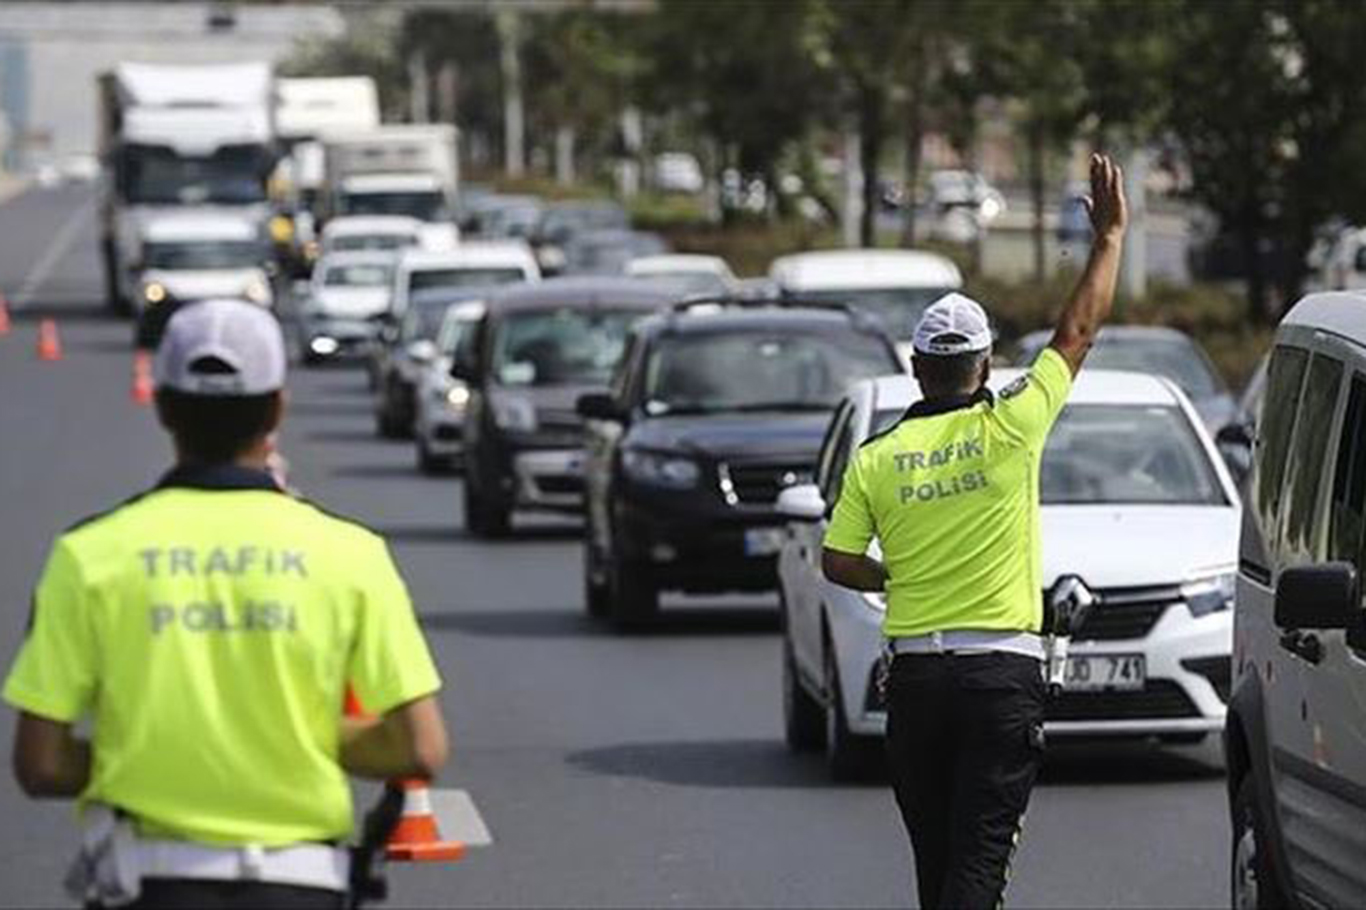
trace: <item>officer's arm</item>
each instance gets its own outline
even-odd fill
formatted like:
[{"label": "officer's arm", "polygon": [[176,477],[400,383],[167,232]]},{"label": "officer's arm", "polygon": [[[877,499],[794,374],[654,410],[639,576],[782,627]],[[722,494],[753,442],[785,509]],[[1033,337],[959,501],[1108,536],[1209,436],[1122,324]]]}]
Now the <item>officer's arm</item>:
[{"label": "officer's arm", "polygon": [[347,772],[357,776],[376,779],[415,776],[434,778],[447,761],[449,749],[447,734],[436,696],[428,695],[399,706],[379,717],[343,718],[341,745],[341,763]]},{"label": "officer's arm", "polygon": [[1106,155],[1093,155],[1091,162],[1091,195],[1087,205],[1094,232],[1094,239],[1085,269],[1060,317],[1050,344],[1068,363],[1074,375],[1078,373],[1102,323],[1108,319],[1112,308],[1121,256],[1123,236],[1127,221],[1127,205],[1123,191],[1121,169]]},{"label": "officer's arm", "polygon": [[17,721],[13,755],[13,767],[16,780],[27,795],[37,798],[44,797],[57,798],[78,796],[88,784],[91,764],[90,743],[75,736],[73,725],[44,718],[21,710]]},{"label": "officer's arm", "polygon": [[867,556],[842,552],[828,548],[822,548],[822,569],[826,578],[837,585],[860,591],[880,592],[884,590],[887,577],[885,567],[878,561]]}]

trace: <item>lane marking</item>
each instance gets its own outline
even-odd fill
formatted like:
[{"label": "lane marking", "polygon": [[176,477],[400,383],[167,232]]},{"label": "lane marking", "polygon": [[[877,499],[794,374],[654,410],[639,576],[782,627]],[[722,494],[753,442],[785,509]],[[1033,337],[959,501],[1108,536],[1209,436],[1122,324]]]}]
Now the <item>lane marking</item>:
[{"label": "lane marking", "polygon": [[94,214],[94,200],[88,200],[80,205],[62,224],[49,247],[29,271],[19,289],[10,301],[16,309],[21,309],[30,303],[75,243],[80,230],[86,223],[86,219]]}]

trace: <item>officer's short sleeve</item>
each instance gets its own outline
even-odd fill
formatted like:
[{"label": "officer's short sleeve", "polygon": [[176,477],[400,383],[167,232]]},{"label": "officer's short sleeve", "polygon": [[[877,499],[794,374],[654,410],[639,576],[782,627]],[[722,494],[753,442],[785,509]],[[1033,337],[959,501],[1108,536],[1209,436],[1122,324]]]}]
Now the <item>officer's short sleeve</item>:
[{"label": "officer's short sleeve", "polygon": [[1071,390],[1073,378],[1070,367],[1060,353],[1050,346],[1044,348],[1026,374],[1008,385],[1000,391],[995,412],[1002,423],[1027,446],[1042,448],[1048,433],[1062,409]]},{"label": "officer's short sleeve", "polygon": [[875,534],[876,528],[864,480],[861,453],[855,453],[845,473],[840,494],[834,508],[823,542],[824,547],[841,552],[861,555],[865,553]]},{"label": "officer's short sleeve", "polygon": [[441,683],[426,642],[419,627],[408,592],[386,547],[380,541],[364,569],[363,600],[348,669],[348,679],[366,713],[382,714],[398,706],[437,691]]},{"label": "officer's short sleeve", "polygon": [[60,538],[54,546],[35,592],[29,630],[4,686],[3,699],[18,709],[58,722],[76,722],[92,704],[97,685],[98,653],[90,612],[91,604],[84,585],[78,562],[67,543]]}]

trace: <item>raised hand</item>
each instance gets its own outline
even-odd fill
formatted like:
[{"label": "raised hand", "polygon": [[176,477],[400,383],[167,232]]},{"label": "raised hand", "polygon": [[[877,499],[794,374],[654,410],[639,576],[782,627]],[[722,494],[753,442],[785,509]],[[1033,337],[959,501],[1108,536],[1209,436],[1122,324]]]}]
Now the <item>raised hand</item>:
[{"label": "raised hand", "polygon": [[1106,154],[1092,154],[1090,165],[1090,176],[1091,192],[1085,203],[1091,223],[1097,238],[1117,239],[1122,236],[1128,222],[1127,202],[1124,194],[1122,169]]}]

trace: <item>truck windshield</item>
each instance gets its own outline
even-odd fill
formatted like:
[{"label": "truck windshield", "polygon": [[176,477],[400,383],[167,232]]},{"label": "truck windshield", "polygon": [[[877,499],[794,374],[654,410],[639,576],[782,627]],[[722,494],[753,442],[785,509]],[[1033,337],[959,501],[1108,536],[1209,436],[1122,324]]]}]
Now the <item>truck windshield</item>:
[{"label": "truck windshield", "polygon": [[493,373],[501,384],[513,386],[606,385],[623,352],[628,331],[647,311],[637,309],[618,311],[565,307],[554,310],[517,312],[508,316],[499,328],[494,346]]},{"label": "truck windshield", "polygon": [[451,220],[442,194],[430,191],[410,191],[406,192],[382,192],[346,193],[339,198],[338,215],[406,215],[425,222],[441,222]]},{"label": "truck windshield", "polygon": [[196,241],[192,242],[157,242],[144,244],[143,263],[145,268],[172,271],[258,268],[268,259],[267,250],[258,242],[238,241]]},{"label": "truck windshield", "polygon": [[662,337],[649,358],[645,380],[645,410],[650,414],[833,409],[850,383],[862,378],[896,372],[899,367],[885,342],[877,336],[849,330],[822,331],[770,329],[688,333]]},{"label": "truck windshield", "polygon": [[342,265],[332,265],[327,267],[323,280],[324,285],[330,287],[385,287],[391,282],[392,266],[375,263],[353,263]]},{"label": "truck windshield", "polygon": [[123,165],[123,187],[128,203],[172,205],[209,203],[230,204],[251,204],[266,201],[261,150],[250,148],[224,149],[208,157],[185,157],[167,148],[134,146],[126,149]]}]

